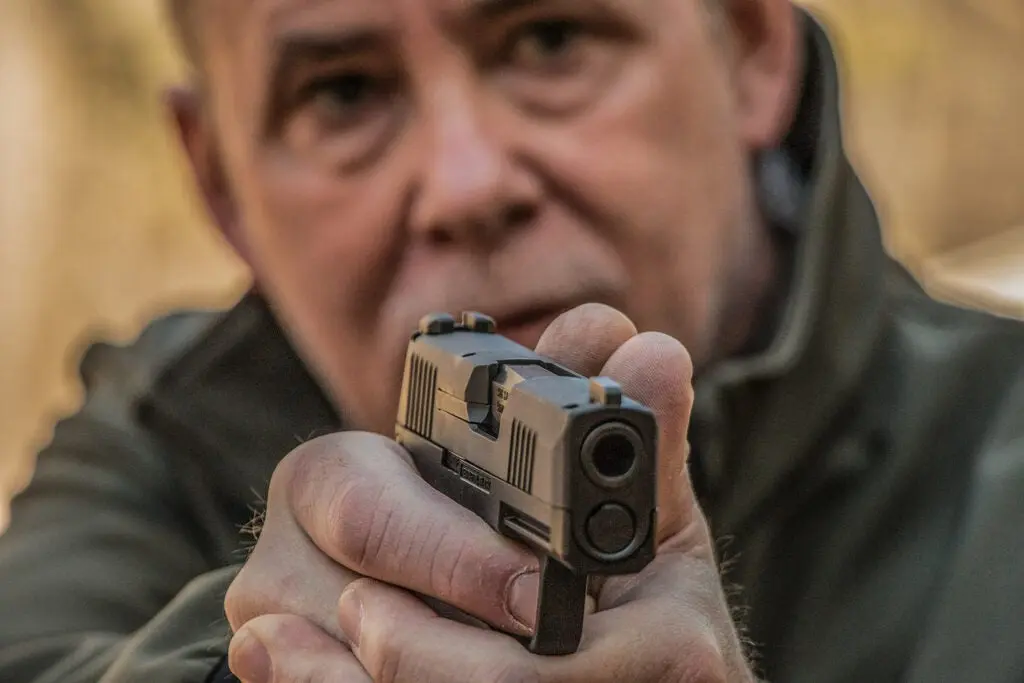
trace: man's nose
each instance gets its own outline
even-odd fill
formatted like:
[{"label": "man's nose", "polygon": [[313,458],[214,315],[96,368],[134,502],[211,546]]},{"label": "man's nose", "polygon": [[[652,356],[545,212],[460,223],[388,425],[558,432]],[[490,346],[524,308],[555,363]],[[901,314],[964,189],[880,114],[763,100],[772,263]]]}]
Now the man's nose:
[{"label": "man's nose", "polygon": [[542,188],[538,179],[513,157],[502,134],[477,106],[464,94],[449,93],[436,99],[424,137],[426,141],[417,196],[411,217],[413,232],[435,243],[471,242],[490,247],[533,220],[541,200]]}]

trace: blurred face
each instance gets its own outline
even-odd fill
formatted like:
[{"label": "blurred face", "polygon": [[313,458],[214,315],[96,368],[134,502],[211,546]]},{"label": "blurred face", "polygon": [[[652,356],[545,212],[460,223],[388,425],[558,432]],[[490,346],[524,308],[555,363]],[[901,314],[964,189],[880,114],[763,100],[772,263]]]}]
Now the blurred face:
[{"label": "blurred face", "polygon": [[750,152],[775,144],[786,126],[796,64],[793,10],[787,0],[710,0],[726,7],[716,20],[700,0],[221,0],[203,5],[199,29],[206,88],[194,108],[182,103],[177,114],[189,152],[217,222],[248,264],[302,354],[356,427],[387,431],[393,423],[406,344],[421,315],[434,311],[478,310],[496,317],[502,332],[531,347],[554,316],[583,302],[607,302],[631,316],[639,329],[668,332],[688,346],[698,367],[740,343],[771,273],[770,248],[751,199]]}]

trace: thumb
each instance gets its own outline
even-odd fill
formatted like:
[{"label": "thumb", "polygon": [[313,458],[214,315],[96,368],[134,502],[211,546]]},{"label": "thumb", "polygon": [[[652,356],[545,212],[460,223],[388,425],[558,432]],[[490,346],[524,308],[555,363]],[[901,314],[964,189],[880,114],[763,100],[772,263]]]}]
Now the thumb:
[{"label": "thumb", "polygon": [[679,534],[694,523],[697,514],[695,501],[688,475],[687,461],[689,454],[687,434],[694,395],[692,385],[693,367],[689,354],[679,341],[667,335],[656,333],[646,333],[633,337],[620,346],[609,358],[601,372],[621,385],[624,394],[646,406],[655,414],[659,430],[658,455],[658,544]]},{"label": "thumb", "polygon": [[535,351],[586,377],[598,375],[605,364],[622,344],[637,334],[637,329],[626,315],[607,305],[592,303],[579,306],[559,316],[547,328],[536,346]]}]

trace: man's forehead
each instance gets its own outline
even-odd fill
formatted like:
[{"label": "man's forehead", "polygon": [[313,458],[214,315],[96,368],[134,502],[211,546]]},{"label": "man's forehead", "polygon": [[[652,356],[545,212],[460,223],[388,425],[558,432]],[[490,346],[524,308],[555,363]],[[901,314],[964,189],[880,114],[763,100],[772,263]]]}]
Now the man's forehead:
[{"label": "man's forehead", "polygon": [[495,11],[534,4],[539,4],[544,0],[229,0],[218,4],[236,16],[242,13],[271,25],[288,22],[307,14],[326,11],[355,18],[372,16],[380,18],[389,17],[398,18],[404,13],[417,10],[422,12],[443,14],[467,12]]},{"label": "man's forehead", "polygon": [[296,45],[308,53],[315,52],[323,58],[329,47],[337,55],[342,45],[351,53],[356,46],[381,45],[427,35],[439,30],[459,43],[472,39],[494,23],[539,12],[565,17],[577,15],[604,22],[630,21],[636,26],[650,24],[653,17],[660,16],[657,8],[678,10],[683,3],[679,0],[497,0],[218,0],[211,3],[201,2],[207,15],[203,41],[209,47],[220,46],[206,52],[216,55],[210,62],[219,62],[229,69],[245,68],[250,74],[265,73],[269,80],[279,75],[284,55],[296,52]]},{"label": "man's forehead", "polygon": [[[271,32],[305,20],[329,19],[333,22],[347,22],[400,23],[405,20],[433,18],[443,20],[447,18],[458,19],[467,16],[499,15],[519,9],[548,5],[564,8],[576,6],[602,6],[607,9],[614,7],[624,11],[630,11],[633,0],[219,0],[211,5],[220,10],[223,18],[228,20],[236,29],[243,25]],[[644,0],[651,3],[657,0]]]}]

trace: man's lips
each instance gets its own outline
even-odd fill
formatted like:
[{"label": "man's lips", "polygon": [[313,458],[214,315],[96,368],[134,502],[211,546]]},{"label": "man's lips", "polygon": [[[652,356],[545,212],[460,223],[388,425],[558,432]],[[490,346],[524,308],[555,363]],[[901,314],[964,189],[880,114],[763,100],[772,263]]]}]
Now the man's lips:
[{"label": "man's lips", "polygon": [[499,315],[494,316],[497,322],[498,333],[528,348],[533,349],[545,331],[559,316],[575,307],[574,305],[557,305],[535,308],[503,316]]}]

